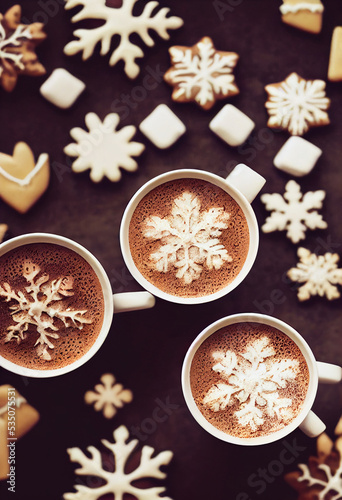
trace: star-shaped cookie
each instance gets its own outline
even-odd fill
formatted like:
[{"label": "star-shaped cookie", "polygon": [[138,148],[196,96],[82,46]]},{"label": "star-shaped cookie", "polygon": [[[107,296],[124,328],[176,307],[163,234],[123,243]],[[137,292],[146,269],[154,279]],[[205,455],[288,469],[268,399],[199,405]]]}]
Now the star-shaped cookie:
[{"label": "star-shaped cookie", "polygon": [[212,39],[208,37],[203,37],[200,41],[191,47],[183,46],[173,46],[169,50],[172,65],[164,75],[164,80],[174,88],[172,95],[172,100],[180,102],[189,102],[194,101],[204,109],[209,110],[215,104],[216,100],[226,98],[238,94],[239,90],[235,82],[235,78],[233,72],[239,58],[238,54],[231,52],[219,51],[215,49]]},{"label": "star-shaped cookie", "polygon": [[36,22],[28,25],[21,24],[21,9],[20,5],[13,5],[4,15],[0,13],[0,84],[6,91],[11,92],[15,87],[19,75],[39,76],[45,74],[46,71],[44,67],[38,60],[35,49],[38,44],[45,39],[47,35],[43,31],[43,23]]}]

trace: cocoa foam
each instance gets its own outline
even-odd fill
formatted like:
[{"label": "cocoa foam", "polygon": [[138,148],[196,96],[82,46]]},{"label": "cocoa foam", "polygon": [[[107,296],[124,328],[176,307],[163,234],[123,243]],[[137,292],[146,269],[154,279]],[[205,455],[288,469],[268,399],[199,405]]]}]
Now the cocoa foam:
[{"label": "cocoa foam", "polygon": [[67,248],[49,243],[41,243],[37,244],[28,244],[13,250],[0,257],[0,286],[7,282],[15,292],[22,291],[29,285],[23,274],[24,263],[30,262],[40,267],[40,271],[36,279],[45,274],[49,276],[49,282],[66,277],[73,277],[72,289],[73,295],[63,297],[59,303],[63,303],[63,310],[86,311],[83,316],[90,322],[83,325],[81,329],[64,326],[61,320],[55,318],[54,322],[58,328],[59,339],[51,338],[54,349],[48,349],[52,359],[48,361],[37,357],[35,344],[39,336],[34,325],[29,325],[26,338],[18,344],[15,340],[5,342],[8,326],[16,324],[10,314],[9,306],[16,305],[15,301],[7,302],[0,296],[0,354],[5,358],[14,363],[28,368],[42,370],[59,368],[70,364],[84,355],[94,343],[97,338],[102,326],[104,313],[104,301],[101,285],[95,273],[88,262],[75,252]]},{"label": "cocoa foam", "polygon": [[[221,188],[204,180],[192,178],[184,178],[164,183],[151,191],[140,201],[131,218],[129,229],[129,242],[133,261],[140,272],[145,278],[159,289],[167,293],[181,297],[198,297],[212,294],[224,288],[238,276],[245,262],[249,248],[249,234],[248,223],[242,210],[235,200]],[[226,227],[219,229],[218,244],[223,246],[224,250],[230,259],[226,261],[217,269],[202,265],[200,276],[188,284],[176,277],[177,267],[173,266],[166,272],[157,271],[150,257],[160,250],[164,240],[144,236],[146,229],[146,221],[155,217],[169,221],[177,198],[181,197],[185,193],[191,193],[198,201],[200,215],[212,209],[219,211],[224,215],[229,214],[225,219],[220,215]]]}]

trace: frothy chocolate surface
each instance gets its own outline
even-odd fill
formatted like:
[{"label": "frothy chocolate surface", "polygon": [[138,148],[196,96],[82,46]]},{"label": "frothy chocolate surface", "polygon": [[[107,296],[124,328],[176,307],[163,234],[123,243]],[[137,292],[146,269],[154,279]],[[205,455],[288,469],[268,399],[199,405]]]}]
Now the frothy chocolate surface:
[{"label": "frothy chocolate surface", "polygon": [[[104,302],[101,285],[93,269],[83,258],[73,251],[58,245],[47,243],[25,245],[13,250],[0,257],[0,286],[4,289],[5,282],[16,295],[23,294],[29,304],[40,305],[44,312],[36,313],[40,319],[53,325],[53,329],[46,327],[45,332],[57,334],[59,338],[47,337],[54,347],[46,349],[52,360],[45,360],[37,354],[39,345],[35,345],[40,336],[37,325],[27,323],[24,327],[23,338],[19,343],[14,339],[6,341],[10,328],[17,327],[19,315],[28,314],[27,310],[23,313],[20,309],[27,309],[27,305],[20,307],[20,302],[13,298],[7,302],[5,297],[0,295],[0,355],[16,364],[29,368],[41,370],[56,369],[70,364],[84,355],[94,343],[102,327],[104,312]],[[55,283],[61,283],[60,293],[53,295],[60,300],[47,301],[47,297]],[[52,318],[46,313],[47,309],[60,311],[60,317],[57,315]],[[84,318],[84,323],[80,324],[76,318]],[[71,316],[81,328],[74,325]],[[15,306],[18,312],[10,308]],[[65,314],[65,325],[62,318]],[[27,273],[34,269],[33,274]]]},{"label": "frothy chocolate surface", "polygon": [[218,429],[232,436],[243,438],[264,436],[279,430],[289,424],[300,412],[307,393],[309,381],[309,372],[307,364],[298,346],[286,335],[273,327],[256,323],[238,323],[223,328],[214,333],[203,342],[194,356],[190,370],[190,381],[192,393],[197,406],[207,421]]},{"label": "frothy chocolate surface", "polygon": [[249,246],[249,231],[247,221],[241,208],[229,194],[219,187],[201,179],[185,178],[164,183],[147,194],[139,203],[132,216],[129,229],[129,241],[132,257],[137,268],[144,277],[159,289],[169,294],[181,297],[198,297],[212,294],[224,288],[235,279],[241,270],[247,257]]}]

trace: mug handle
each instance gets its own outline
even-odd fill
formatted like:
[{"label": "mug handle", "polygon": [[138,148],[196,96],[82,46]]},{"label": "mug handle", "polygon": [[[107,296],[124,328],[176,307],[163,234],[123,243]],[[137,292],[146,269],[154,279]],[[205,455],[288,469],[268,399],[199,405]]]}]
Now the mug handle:
[{"label": "mug handle", "polygon": [[155,303],[155,298],[151,293],[144,291],[139,292],[130,292],[118,293],[113,295],[114,307],[114,312],[125,312],[137,310],[146,309],[154,307]]},{"label": "mug handle", "polygon": [[[318,370],[318,376],[319,382],[324,383],[339,383],[342,379],[342,369],[340,366],[328,363],[320,362],[316,362]],[[310,411],[307,416],[299,427],[304,433],[310,437],[316,437],[324,431],[326,427],[324,423],[311,411]]]},{"label": "mug handle", "polygon": [[264,185],[266,181],[266,179],[252,169],[246,165],[241,163],[235,166],[231,173],[225,179],[228,184],[234,187],[244,195],[250,204],[254,200]]}]

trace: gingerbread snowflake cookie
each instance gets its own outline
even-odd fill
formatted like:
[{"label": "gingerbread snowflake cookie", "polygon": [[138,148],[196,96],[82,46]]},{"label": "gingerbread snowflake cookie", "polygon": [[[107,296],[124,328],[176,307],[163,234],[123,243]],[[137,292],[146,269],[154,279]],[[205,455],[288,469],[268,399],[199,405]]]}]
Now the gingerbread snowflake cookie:
[{"label": "gingerbread snowflake cookie", "polygon": [[282,15],[282,21],[287,24],[302,30],[312,33],[320,33],[322,26],[322,18],[324,7],[321,0],[308,0],[304,1],[300,0],[283,0],[283,3],[280,7],[280,11]]},{"label": "gingerbread snowflake cookie", "polygon": [[238,54],[231,52],[219,51],[215,49],[212,39],[208,37],[204,37],[192,47],[182,46],[173,46],[169,50],[172,65],[164,75],[165,81],[173,87],[172,100],[180,102],[189,102],[194,101],[205,110],[209,110],[215,104],[216,100],[226,98],[238,94],[239,90],[235,82],[235,78],[233,72],[239,58]]},{"label": "gingerbread snowflake cookie", "polygon": [[292,135],[297,135],[301,136],[308,131],[310,127],[328,125],[330,122],[329,117],[326,111],[330,105],[330,99],[326,97],[325,89],[326,83],[322,80],[306,80],[293,71],[284,81],[268,85],[264,88],[268,94],[268,99],[265,105],[270,117],[267,124],[270,128],[287,130]]},{"label": "gingerbread snowflake cookie", "polygon": [[45,39],[47,35],[43,31],[43,24],[38,22],[27,25],[21,23],[21,7],[18,5],[13,5],[4,15],[0,13],[0,83],[4,90],[10,92],[14,89],[20,74],[31,76],[40,76],[46,73],[44,66],[38,60],[35,49],[38,44]]}]

